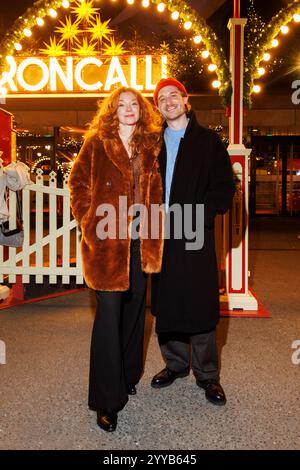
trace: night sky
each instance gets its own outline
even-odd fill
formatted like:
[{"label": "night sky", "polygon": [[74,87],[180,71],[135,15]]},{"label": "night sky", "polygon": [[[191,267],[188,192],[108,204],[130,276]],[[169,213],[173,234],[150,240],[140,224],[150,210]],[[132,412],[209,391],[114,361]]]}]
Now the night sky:
[{"label": "night sky", "polygon": [[[1,21],[6,28],[10,26],[18,16],[22,15],[28,7],[32,6],[35,0],[13,0],[15,1],[0,0],[1,7],[0,16]],[[274,13],[287,4],[290,3],[290,0],[273,0],[270,2],[263,0],[256,0],[255,3],[256,9],[266,18],[271,17]],[[218,3],[222,4],[224,2],[213,2],[210,0],[188,0],[185,2],[200,13],[205,15],[206,11],[214,8],[209,8],[209,3],[213,4]],[[224,18],[225,25],[228,19],[233,9],[233,0],[226,0],[220,10],[220,16]],[[111,2],[108,0],[95,0],[99,7],[103,7]],[[246,0],[241,0],[242,14],[246,12],[248,1]],[[223,12],[229,13],[224,17]],[[115,2],[121,4],[123,2]],[[132,7],[127,8],[132,10]]]},{"label": "night sky", "polygon": [[[3,20],[5,25],[7,26],[11,25],[16,18],[24,13],[27,8],[33,5],[34,0],[15,0],[11,2],[6,0],[0,0],[1,7],[0,16]],[[270,2],[263,0],[256,0],[255,3],[256,9],[267,18],[271,16],[282,7],[290,3],[290,0],[273,0]],[[202,14],[209,3],[209,0],[187,0],[186,3]],[[226,8],[230,12],[233,8],[233,0],[229,0],[225,2]],[[242,13],[245,13],[248,4],[248,0],[241,0]],[[109,0],[95,0],[99,6],[103,6],[109,2]]]}]

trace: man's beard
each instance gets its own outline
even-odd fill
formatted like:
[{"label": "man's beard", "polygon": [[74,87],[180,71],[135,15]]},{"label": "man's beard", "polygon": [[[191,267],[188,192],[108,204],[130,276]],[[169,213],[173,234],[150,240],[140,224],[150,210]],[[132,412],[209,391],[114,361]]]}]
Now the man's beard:
[{"label": "man's beard", "polygon": [[182,111],[178,111],[178,114],[173,115],[175,116],[170,115],[172,116],[167,116],[166,114],[165,118],[166,120],[171,121],[176,120],[182,116],[186,114],[186,110],[184,109],[180,110]]}]

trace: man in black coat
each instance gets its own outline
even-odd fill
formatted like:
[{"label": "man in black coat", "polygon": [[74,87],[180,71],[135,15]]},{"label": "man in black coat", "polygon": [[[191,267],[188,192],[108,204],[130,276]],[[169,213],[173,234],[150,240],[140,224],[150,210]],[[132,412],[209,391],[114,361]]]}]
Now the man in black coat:
[{"label": "man in black coat", "polygon": [[[166,216],[169,228],[165,241],[161,274],[152,276],[152,311],[156,316],[156,329],[162,354],[167,367],[154,376],[151,383],[153,388],[161,388],[171,385],[177,378],[187,376],[191,367],[196,378],[197,385],[205,390],[206,398],[215,405],[224,405],[226,401],[225,393],[219,381],[219,371],[216,338],[216,328],[219,318],[219,296],[218,273],[214,237],[214,219],[217,214],[223,214],[230,208],[235,190],[232,168],[229,156],[222,142],[216,133],[199,125],[194,114],[190,109],[187,92],[183,84],[173,78],[161,79],[154,92],[154,101],[166,122],[163,145],[159,157],[160,168],[164,189]],[[187,229],[187,225],[194,230],[194,247]],[[179,224],[174,213],[180,208],[183,215]]]}]

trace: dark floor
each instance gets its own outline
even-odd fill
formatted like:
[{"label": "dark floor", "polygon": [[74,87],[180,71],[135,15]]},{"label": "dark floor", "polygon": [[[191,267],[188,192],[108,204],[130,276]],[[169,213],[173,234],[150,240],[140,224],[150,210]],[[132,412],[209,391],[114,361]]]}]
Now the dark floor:
[{"label": "dark floor", "polygon": [[300,339],[300,219],[260,218],[250,222],[250,257],[251,284],[255,292],[271,314],[271,319],[243,318],[222,318],[218,330],[218,341],[222,356],[221,379],[228,398],[227,406],[219,408],[209,404],[191,376],[179,380],[167,389],[155,390],[149,386],[152,375],[161,369],[163,365],[153,328],[152,316],[147,315],[145,372],[138,388],[138,392],[119,415],[118,430],[109,435],[97,427],[94,413],[86,408],[90,334],[93,318],[93,300],[89,291],[0,311],[0,339],[6,342],[7,363],[0,366],[0,449],[7,449],[206,449],[300,449],[300,365],[292,362],[293,342]]}]

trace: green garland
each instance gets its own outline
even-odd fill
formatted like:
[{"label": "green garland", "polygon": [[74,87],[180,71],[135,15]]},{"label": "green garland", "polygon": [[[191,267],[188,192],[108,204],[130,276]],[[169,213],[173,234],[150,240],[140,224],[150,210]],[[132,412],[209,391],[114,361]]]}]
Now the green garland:
[{"label": "green garland", "polygon": [[[221,85],[219,89],[219,93],[222,98],[223,104],[226,105],[230,103],[231,95],[231,84],[229,66],[222,46],[213,30],[208,26],[203,18],[182,0],[167,0],[166,6],[170,12],[177,11],[180,13],[180,22],[191,21],[192,25],[191,32],[196,35],[201,35],[204,44],[206,48],[210,53],[211,60],[217,67],[216,73]],[[27,9],[23,16],[19,17],[8,31],[0,44],[0,73],[5,69],[6,63],[5,57],[15,53],[14,44],[20,42],[24,37],[23,28],[32,28],[36,26],[36,18],[43,18],[47,15],[50,8],[57,9],[62,6],[62,0],[37,0],[32,7]],[[151,0],[155,5],[159,4],[163,0]],[[70,3],[76,0],[69,0]]]},{"label": "green garland", "polygon": [[[166,5],[170,12],[178,11],[180,14],[180,18],[183,22],[188,21],[192,21],[192,26],[191,31],[196,35],[201,35],[203,43],[208,51],[209,51],[212,62],[217,66],[216,74],[221,84],[219,91],[224,106],[230,104],[232,90],[230,74],[228,63],[222,46],[214,31],[208,26],[206,22],[196,11],[191,8],[182,0],[169,0]],[[152,0],[152,3],[159,4],[163,0]]]},{"label": "green garland", "polygon": [[264,53],[268,50],[272,48],[272,41],[280,32],[281,26],[293,21],[293,15],[300,12],[300,0],[295,0],[281,9],[270,21],[264,30],[260,40],[252,47],[245,59],[244,90],[244,102],[247,107],[251,107],[251,97],[254,80],[259,77],[257,70],[263,58]]},{"label": "green garland", "polygon": [[[19,17],[14,23],[12,27],[7,32],[0,44],[0,71],[2,71],[6,64],[5,57],[11,55],[13,55],[15,51],[14,44],[19,42],[24,39],[24,35],[23,31],[25,27],[30,29],[38,25],[36,23],[36,17],[44,18],[48,13],[49,9],[53,8],[54,9],[60,8],[62,5],[62,0],[38,0],[30,7],[25,11],[24,15]],[[75,0],[69,0],[70,3]]]}]

